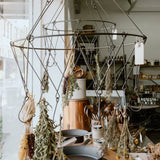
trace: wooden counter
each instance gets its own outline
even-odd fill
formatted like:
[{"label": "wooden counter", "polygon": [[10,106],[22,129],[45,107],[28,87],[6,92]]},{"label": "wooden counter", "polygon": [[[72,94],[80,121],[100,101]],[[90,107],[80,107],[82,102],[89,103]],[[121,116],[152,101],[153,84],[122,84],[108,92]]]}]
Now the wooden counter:
[{"label": "wooden counter", "polygon": [[104,159],[109,160],[118,160],[116,159],[117,153],[111,150],[110,151],[109,149],[107,154],[103,156]]}]

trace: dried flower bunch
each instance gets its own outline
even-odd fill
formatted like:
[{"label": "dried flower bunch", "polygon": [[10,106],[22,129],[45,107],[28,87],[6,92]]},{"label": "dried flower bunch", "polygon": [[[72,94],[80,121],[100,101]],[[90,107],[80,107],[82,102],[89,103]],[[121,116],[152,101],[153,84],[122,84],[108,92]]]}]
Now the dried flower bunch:
[{"label": "dried flower bunch", "polygon": [[108,123],[107,128],[104,134],[104,139],[103,148],[102,146],[103,151],[106,151],[107,146],[108,147],[114,150],[116,150],[120,139],[120,135],[121,133],[118,126],[117,119],[116,115],[114,113]]},{"label": "dried flower bunch", "polygon": [[129,156],[129,152],[132,152],[135,148],[134,140],[130,133],[128,126],[128,122],[126,110],[126,107],[124,107],[124,111],[123,115],[124,119],[123,126],[121,134],[119,143],[118,144],[118,148],[117,153],[118,151],[118,156],[123,158],[124,160],[128,158]]},{"label": "dried flower bunch", "polygon": [[28,94],[28,98],[27,99],[22,107],[21,111],[20,111],[22,119],[22,121],[19,116],[20,121],[24,123],[25,125],[25,131],[23,136],[21,140],[18,156],[19,160],[21,160],[28,159],[28,160],[33,158],[34,150],[34,139],[35,141],[34,137],[35,137],[33,133],[32,134],[31,123],[32,119],[35,113],[35,105],[34,100],[32,95]]},{"label": "dried flower bunch", "polygon": [[[63,160],[67,159],[63,152],[63,148],[58,148],[58,145],[57,145],[61,139],[61,134],[59,136],[55,131],[56,126],[54,126],[54,121],[49,118],[48,111],[47,107],[50,106],[48,102],[43,98],[40,102],[40,115],[38,125],[36,126],[35,135],[35,147],[34,153],[33,160]],[[60,121],[60,125],[61,127],[61,123]],[[61,128],[59,129],[61,130]],[[59,132],[61,133],[61,131]]]},{"label": "dried flower bunch", "polygon": [[35,135],[35,148],[33,160],[52,160],[53,156],[54,156],[56,151],[55,150],[56,146],[55,129],[53,120],[52,120],[49,118],[47,106],[49,105],[44,98],[40,101],[40,115],[38,125],[36,126]]},{"label": "dried flower bunch", "polygon": [[77,80],[74,75],[74,74],[70,76],[71,77],[66,78],[64,82],[63,95],[63,103],[65,107],[68,103],[68,99],[69,99],[73,96],[73,92],[77,89],[79,89],[78,82],[77,84]]}]

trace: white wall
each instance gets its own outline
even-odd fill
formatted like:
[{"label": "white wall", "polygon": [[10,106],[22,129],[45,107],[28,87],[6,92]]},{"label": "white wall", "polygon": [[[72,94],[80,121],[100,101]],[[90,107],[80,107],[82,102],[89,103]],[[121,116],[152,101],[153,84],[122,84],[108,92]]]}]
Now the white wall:
[{"label": "white wall", "polygon": [[[43,33],[42,25],[50,22],[53,16],[61,1],[62,0],[55,0],[51,6],[49,8],[43,17],[42,20],[33,33],[34,36],[40,35],[44,34]],[[49,81],[49,92],[43,95],[45,96],[42,97],[45,97],[47,101],[51,104],[53,108],[48,107],[49,111],[50,118],[53,119],[53,112],[55,108],[56,102],[56,97],[55,99],[56,94],[56,90],[54,88],[51,83],[51,81]],[[35,22],[40,13],[40,12],[43,8],[46,2],[46,0],[43,0],[40,5],[39,0],[34,0],[33,3],[33,22]],[[58,86],[61,78],[61,74],[60,73],[55,65],[52,66],[52,67],[48,69],[51,78],[55,84],[56,88]],[[33,94],[34,94],[36,103],[39,101],[40,95],[40,85],[39,81],[35,75],[34,73],[34,82],[33,89],[34,87]],[[64,68],[64,51],[58,51],[56,55],[56,60],[60,67],[63,72]],[[43,68],[35,54],[34,53],[33,62],[35,67],[39,75],[42,77],[44,69]],[[59,122],[60,113],[62,116],[62,103],[61,98],[59,104],[58,102],[57,110],[55,118],[56,123],[60,123]],[[44,39],[36,41],[35,41],[34,45],[41,47],[45,47],[44,44]],[[58,20],[64,20],[64,8],[63,8],[57,19]],[[38,107],[36,107],[37,109],[36,116],[34,119],[34,126],[35,124],[36,126],[39,115],[39,111]],[[57,46],[61,48],[63,48],[64,43],[63,42],[62,40],[58,40],[58,42]],[[42,59],[43,59],[45,52],[43,51],[38,51],[38,54],[41,55]],[[64,29],[64,24],[62,23],[57,27],[60,29]],[[59,93],[61,97],[61,91],[62,83],[60,86]],[[52,55],[56,52],[52,51]],[[53,38],[53,45],[54,43],[55,42]]]},{"label": "white wall", "polygon": [[[131,11],[130,16],[135,22],[143,32],[148,38],[145,47],[145,58],[150,59],[160,59],[160,46],[159,44],[160,40],[160,30],[159,32],[160,24],[160,20],[159,22],[160,16],[160,12],[132,12]],[[118,32],[123,32],[134,33],[139,34],[140,33],[127,17],[121,12],[114,8],[115,12],[112,12],[112,8],[107,8],[107,3],[103,6],[106,12],[106,14],[105,15],[101,8],[98,7],[99,12],[101,15],[103,20],[107,20],[115,22],[117,24]],[[84,1],[83,2],[85,3],[81,3],[81,13],[79,14],[74,14],[74,9],[73,2],[74,1],[70,0],[70,6],[69,4],[71,14],[71,18],[76,19],[100,19],[95,9],[93,9],[90,5],[90,8],[89,9]]]}]

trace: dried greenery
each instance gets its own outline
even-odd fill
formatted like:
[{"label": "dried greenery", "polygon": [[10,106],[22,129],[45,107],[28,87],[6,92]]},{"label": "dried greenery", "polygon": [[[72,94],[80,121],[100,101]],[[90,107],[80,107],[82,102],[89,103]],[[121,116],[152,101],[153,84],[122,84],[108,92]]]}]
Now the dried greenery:
[{"label": "dried greenery", "polygon": [[97,54],[93,57],[95,57],[96,65],[96,72],[98,83],[100,83],[101,79],[100,72],[100,68],[98,58],[98,54]]},{"label": "dried greenery", "polygon": [[125,110],[123,116],[124,117],[124,121],[122,130],[119,143],[118,144],[118,148],[117,152],[119,157],[121,157],[125,160],[127,157],[128,159],[129,153],[130,152],[132,152],[135,148],[134,140],[130,133],[129,129],[128,128],[128,122],[126,114],[126,108],[123,110]]},{"label": "dried greenery", "polygon": [[117,149],[118,143],[120,139],[120,132],[117,121],[117,118],[115,114],[113,114],[109,122],[108,121],[107,129],[104,134],[104,138],[103,149],[102,147],[103,151],[106,151],[106,149],[108,146],[113,149]]},{"label": "dried greenery", "polygon": [[66,91],[65,94],[63,94],[62,98],[63,96],[63,106],[66,106],[68,104],[68,100],[73,96],[73,92],[77,89],[78,91],[80,89],[78,85],[77,80],[74,75],[73,73],[68,79],[66,87]]},{"label": "dried greenery", "polygon": [[[112,91],[112,80],[111,69],[109,68],[107,73],[105,81],[105,85],[106,95],[107,99],[110,99]],[[109,66],[108,65],[108,67],[109,67]]]},{"label": "dried greenery", "polygon": [[42,86],[42,91],[44,92],[48,92],[49,88],[49,82],[48,78],[49,78],[47,70],[46,72],[45,70],[42,80],[41,84],[42,82],[41,88]]},{"label": "dried greenery", "polygon": [[52,125],[54,125],[53,120],[49,119],[48,111],[47,106],[49,105],[46,101],[45,99],[42,99],[39,105],[40,105],[40,115],[38,125],[36,126],[35,135],[35,148],[33,160],[52,160],[52,159],[55,154],[56,143],[55,134],[55,127]]},{"label": "dried greenery", "polygon": [[61,146],[62,142],[62,134],[61,130],[62,122],[61,124],[62,118],[61,116],[60,119],[60,131],[59,132],[57,142],[58,140],[57,144],[58,143],[60,147],[56,147],[56,154],[54,156],[52,160],[69,160],[66,155],[65,155],[63,151],[63,147],[61,147],[62,145]]},{"label": "dried greenery", "polygon": [[[59,136],[55,131],[56,126],[54,126],[54,121],[49,118],[48,111],[47,107],[50,106],[47,101],[43,98],[40,102],[40,115],[38,125],[36,126],[35,133],[35,144],[34,149],[35,147],[34,153],[33,160],[65,160],[68,158],[64,155],[63,150],[63,148],[58,148],[58,143],[61,142],[61,126],[60,128]],[[60,127],[61,125],[61,118],[60,120]]]}]

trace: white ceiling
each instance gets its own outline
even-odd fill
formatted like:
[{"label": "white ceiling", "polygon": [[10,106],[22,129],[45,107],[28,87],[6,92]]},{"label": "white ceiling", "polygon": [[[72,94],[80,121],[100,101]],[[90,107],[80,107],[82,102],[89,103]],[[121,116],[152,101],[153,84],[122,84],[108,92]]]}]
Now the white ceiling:
[{"label": "white ceiling", "polygon": [[[131,11],[132,12],[153,12],[151,11],[156,12],[160,12],[160,0],[132,0],[134,3],[134,1],[136,2]],[[102,4],[103,2],[103,6],[107,9],[110,10],[117,11],[119,10],[114,3],[113,0],[99,0]],[[130,6],[128,0],[116,0],[121,7],[126,11],[130,8]]]},{"label": "white ceiling", "polygon": [[[132,0],[133,4],[134,4],[134,2],[136,2],[132,9],[129,11],[134,12],[160,12],[160,0]],[[118,7],[115,5],[114,0],[96,0],[94,1],[97,2],[102,5],[103,8],[107,11],[111,11],[115,12],[120,11]],[[125,11],[128,11],[130,8],[131,7],[128,1],[129,0],[115,0]],[[84,3],[87,1],[91,2],[89,1],[91,0],[79,0],[79,2]],[[80,4],[79,6],[77,0],[73,0],[76,5],[77,2],[77,6],[81,7],[80,6]],[[82,11],[82,8],[81,9]]]},{"label": "white ceiling", "polygon": [[150,12],[151,11],[156,12],[160,12],[160,0],[137,0],[137,4],[136,2],[135,6],[132,11],[139,11],[143,12],[146,11]]}]

